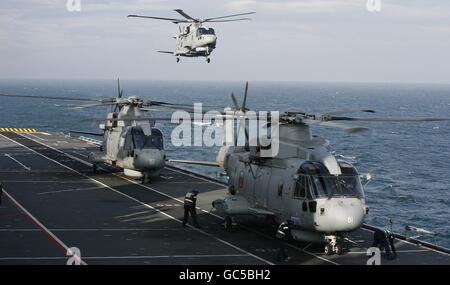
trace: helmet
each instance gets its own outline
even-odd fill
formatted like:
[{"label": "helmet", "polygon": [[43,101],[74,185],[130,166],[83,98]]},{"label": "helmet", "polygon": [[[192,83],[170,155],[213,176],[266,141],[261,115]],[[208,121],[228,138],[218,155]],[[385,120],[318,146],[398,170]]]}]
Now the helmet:
[{"label": "helmet", "polygon": [[196,195],[200,192],[196,189],[193,189],[191,192]]}]

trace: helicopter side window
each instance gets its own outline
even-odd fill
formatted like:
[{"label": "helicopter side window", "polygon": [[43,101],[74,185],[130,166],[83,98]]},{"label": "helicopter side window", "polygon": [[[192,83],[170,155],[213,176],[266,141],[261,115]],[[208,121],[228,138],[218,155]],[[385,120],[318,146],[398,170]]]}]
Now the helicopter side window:
[{"label": "helicopter side window", "polygon": [[161,150],[164,148],[163,141],[163,136],[162,132],[158,129],[156,128],[152,128],[152,134],[148,140],[148,142],[146,145],[147,147],[152,148],[157,148],[157,149]]},{"label": "helicopter side window", "polygon": [[311,177],[312,183],[314,186],[314,192],[316,197],[321,197],[328,196],[328,191],[329,189],[322,176],[314,175],[312,176]]},{"label": "helicopter side window", "polygon": [[305,177],[305,184],[306,198],[309,200],[313,199],[312,198],[311,191],[312,187],[311,186],[310,177]]},{"label": "helicopter side window", "polygon": [[128,130],[126,133],[122,134],[123,142],[123,146],[124,150],[128,151],[133,149],[133,141],[132,136]]},{"label": "helicopter side window", "polygon": [[304,199],[306,195],[307,179],[308,178],[304,175],[299,175],[299,177],[296,183],[294,194],[294,198],[300,198]]},{"label": "helicopter side window", "polygon": [[197,36],[200,37],[202,35],[207,34],[207,30],[204,28],[198,28],[197,31]]},{"label": "helicopter side window", "polygon": [[134,149],[141,149],[144,147],[145,143],[145,135],[141,128],[137,127],[132,127],[130,131],[128,133],[127,137],[131,137],[130,147],[131,147]]}]

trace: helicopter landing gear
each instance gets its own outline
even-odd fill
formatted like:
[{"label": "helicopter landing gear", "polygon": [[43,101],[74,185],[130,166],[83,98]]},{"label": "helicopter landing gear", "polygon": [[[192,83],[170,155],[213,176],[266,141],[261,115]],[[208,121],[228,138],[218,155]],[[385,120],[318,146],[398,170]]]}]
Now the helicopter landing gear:
[{"label": "helicopter landing gear", "polygon": [[332,235],[328,236],[325,236],[326,241],[327,239],[328,245],[327,243],[324,249],[324,253],[327,255],[331,255],[334,253],[338,255],[342,255],[344,251],[344,246],[342,240],[343,239],[337,236]]},{"label": "helicopter landing gear", "polygon": [[151,182],[150,177],[151,176],[147,173],[143,173],[142,175],[141,182],[143,184],[147,184]]},{"label": "helicopter landing gear", "polygon": [[176,59],[177,64],[180,60],[180,58],[178,56]]},{"label": "helicopter landing gear", "polygon": [[208,57],[207,56],[206,62],[209,63],[210,63],[211,59]]},{"label": "helicopter landing gear", "polygon": [[226,215],[224,224],[224,228],[226,231],[230,231],[232,229],[233,225],[233,220],[231,216],[227,216]]}]

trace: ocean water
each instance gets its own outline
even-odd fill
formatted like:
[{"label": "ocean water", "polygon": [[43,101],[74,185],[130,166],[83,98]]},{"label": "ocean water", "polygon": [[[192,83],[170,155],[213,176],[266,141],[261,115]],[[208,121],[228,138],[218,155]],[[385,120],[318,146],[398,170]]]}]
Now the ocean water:
[{"label": "ocean water", "polygon": [[[328,139],[335,154],[353,163],[360,173],[370,173],[374,179],[365,188],[367,202],[371,212],[365,222],[378,226],[386,226],[391,218],[394,230],[404,234],[404,225],[411,225],[432,231],[436,234],[419,238],[450,248],[450,122],[410,122],[406,123],[378,122],[358,122],[358,126],[370,127],[370,131],[362,134],[352,135],[336,129],[321,127],[312,127],[313,133]],[[255,110],[301,110],[311,112],[322,112],[349,109],[367,108],[376,110],[378,116],[417,116],[450,117],[450,85],[441,85],[322,83],[262,82],[250,82],[248,107]],[[68,102],[10,98],[0,98],[0,127],[34,127],[43,130],[67,132],[72,129],[91,131],[98,131],[98,122],[91,118],[104,118],[108,108],[104,107],[69,111],[64,107]],[[244,82],[135,81],[121,80],[124,96],[136,95],[143,98],[181,103],[201,102],[221,106],[231,106],[230,92],[234,91],[240,102],[243,96]],[[0,80],[0,93],[32,95],[88,97],[117,96],[117,89],[115,80],[89,81],[64,81]],[[175,148],[170,141],[170,133],[174,126],[166,123],[158,123],[165,136],[165,147],[169,157],[183,159],[214,160],[219,147],[197,147]],[[192,167],[197,171],[216,177],[220,170],[206,167]]]}]

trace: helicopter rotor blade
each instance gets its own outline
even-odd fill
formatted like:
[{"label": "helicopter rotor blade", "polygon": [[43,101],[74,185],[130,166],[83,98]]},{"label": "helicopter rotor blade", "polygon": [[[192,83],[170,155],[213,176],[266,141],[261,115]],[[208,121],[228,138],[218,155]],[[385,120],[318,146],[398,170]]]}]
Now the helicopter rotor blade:
[{"label": "helicopter rotor blade", "polygon": [[181,9],[174,9],[174,11],[178,13],[185,18],[192,21],[198,21],[187,14]]},{"label": "helicopter rotor blade", "polygon": [[104,103],[97,103],[81,105],[67,105],[66,107],[69,109],[81,109],[93,107],[106,106],[110,105],[112,106],[116,105],[117,107],[117,103],[116,102],[112,102],[106,103],[106,102]]},{"label": "helicopter rotor blade", "polygon": [[245,113],[246,109],[246,105],[248,90],[248,81],[247,81],[245,86],[244,97],[242,107],[242,109]]},{"label": "helicopter rotor blade", "polygon": [[172,118],[162,117],[127,117],[125,118],[89,118],[81,120],[80,121],[88,122],[89,121],[101,122],[104,121],[158,121],[170,121],[171,119]]},{"label": "helicopter rotor blade", "polygon": [[353,134],[357,133],[361,133],[369,130],[369,128],[356,126],[349,126],[342,124],[334,122],[329,122],[321,122],[320,125],[328,127],[331,127],[338,128],[345,131],[345,132]]},{"label": "helicopter rotor blade", "polygon": [[344,109],[335,111],[329,112],[327,112],[327,115],[338,115],[352,113],[360,112],[371,113],[376,113],[376,111],[371,109]]},{"label": "helicopter rotor blade", "polygon": [[103,102],[100,100],[104,100],[109,98],[99,99],[84,98],[78,97],[69,97],[49,96],[44,96],[24,95],[20,95],[4,94],[0,94],[1,97],[7,97],[26,98],[41,99],[60,100],[78,101],[97,102]]},{"label": "helicopter rotor blade", "polygon": [[[118,98],[122,98],[123,93],[123,89],[121,89],[120,84],[120,80],[118,77],[117,81],[118,87]],[[116,110],[119,109],[119,112],[121,108],[120,107],[117,103],[114,107],[113,113],[114,112],[118,111]],[[113,108],[113,106],[110,107]]]},{"label": "helicopter rotor blade", "polygon": [[204,19],[204,22],[210,22],[211,20],[215,20],[227,18],[233,17],[247,15],[254,14],[257,12],[246,12],[248,13],[244,13],[229,15],[219,17],[215,17]]},{"label": "helicopter rotor blade", "polygon": [[231,95],[232,100],[236,110],[240,110],[239,103],[238,103],[234,94],[234,92],[232,92]]},{"label": "helicopter rotor blade", "polygon": [[223,22],[227,22],[242,21],[253,20],[250,18],[238,18],[238,19],[222,20],[217,20],[201,21],[203,22],[218,23]]},{"label": "helicopter rotor blade", "polygon": [[189,21],[182,19],[169,18],[161,17],[148,16],[134,15],[129,15],[126,17],[131,18],[131,17],[136,18],[146,18],[150,19],[165,20],[170,21],[176,24],[183,23],[188,23]]},{"label": "helicopter rotor blade", "polygon": [[377,122],[414,122],[445,121],[450,121],[450,118],[442,118],[420,117],[377,117],[373,118],[357,117],[331,116],[328,121],[363,121],[372,122],[370,121]]}]

